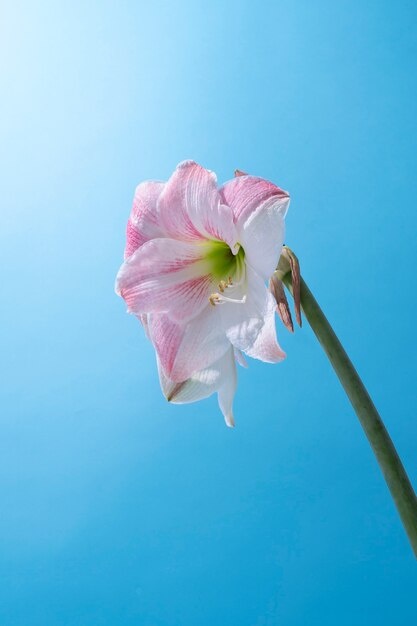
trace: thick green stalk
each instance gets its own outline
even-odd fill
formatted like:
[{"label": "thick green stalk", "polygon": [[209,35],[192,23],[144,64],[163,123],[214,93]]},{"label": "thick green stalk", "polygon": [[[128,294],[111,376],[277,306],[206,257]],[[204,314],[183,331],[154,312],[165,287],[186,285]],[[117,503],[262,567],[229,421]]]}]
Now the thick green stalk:
[{"label": "thick green stalk", "polygon": [[[415,493],[392,441],[367,391],[353,365],[317,302],[303,279],[301,277],[301,304],[303,312],[329,359],[358,417],[368,439],[385,478],[406,531],[415,556],[417,559],[417,499]],[[291,273],[286,273],[283,277],[284,283],[292,294]]]}]

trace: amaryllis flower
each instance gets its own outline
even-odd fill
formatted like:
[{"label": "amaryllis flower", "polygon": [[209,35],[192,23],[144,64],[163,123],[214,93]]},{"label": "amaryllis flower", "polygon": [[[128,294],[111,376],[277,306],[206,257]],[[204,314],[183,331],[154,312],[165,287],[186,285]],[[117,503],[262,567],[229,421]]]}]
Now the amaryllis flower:
[{"label": "amaryllis flower", "polygon": [[275,324],[276,303],[266,284],[276,268],[283,245],[284,233],[284,219],[289,203],[289,194],[262,178],[246,175],[238,176],[218,189],[215,175],[192,161],[179,164],[168,182],[145,182],[138,186],[128,224],[125,261],[118,272],[115,291],[125,299],[129,311],[141,319],[157,352],[162,387],[167,398],[175,402],[195,401],[218,390],[221,407],[227,422],[232,423],[232,401],[236,385],[235,356],[240,357],[241,352],[267,362],[277,362],[286,357],[277,342]]}]

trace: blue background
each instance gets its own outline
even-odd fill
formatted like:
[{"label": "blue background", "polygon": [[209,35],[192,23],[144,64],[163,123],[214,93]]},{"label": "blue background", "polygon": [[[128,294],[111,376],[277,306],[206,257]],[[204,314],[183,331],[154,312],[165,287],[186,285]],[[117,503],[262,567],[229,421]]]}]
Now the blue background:
[{"label": "blue background", "polygon": [[215,398],[186,407],[169,406],[160,393],[152,347],[113,290],[114,277],[122,260],[125,226],[136,184],[147,178],[166,179],[179,161],[192,157],[227,181],[236,167],[272,180],[292,193],[286,241],[299,254],[304,275],[356,364],[384,418],[413,481],[417,485],[416,350],[417,47],[415,2],[307,0],[266,2],[226,1],[136,2],[132,0],[72,2],[10,0],[2,3],[0,25],[0,67],[2,84],[0,137],[2,304],[1,308],[0,529],[0,623],[6,625],[265,626],[412,625],[417,618],[417,569],[407,540],[365,437],[322,351],[307,325],[292,336],[281,326],[278,337],[289,358],[276,367],[252,361],[248,371],[239,370],[235,431],[226,429]]}]

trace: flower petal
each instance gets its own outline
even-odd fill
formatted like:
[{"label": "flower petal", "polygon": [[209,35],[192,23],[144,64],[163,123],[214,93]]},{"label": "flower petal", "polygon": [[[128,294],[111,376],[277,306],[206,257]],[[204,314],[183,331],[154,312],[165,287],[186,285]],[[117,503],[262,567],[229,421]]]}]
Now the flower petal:
[{"label": "flower petal", "polygon": [[157,357],[159,377],[162,391],[167,400],[175,404],[179,404],[195,402],[210,396],[216,391],[219,383],[219,370],[212,366],[196,373],[186,380],[178,383],[171,380],[167,377],[161,364]]},{"label": "flower petal", "polygon": [[221,369],[218,364],[225,358],[223,357],[206,368],[196,372],[183,382],[175,382],[167,377],[158,357],[157,360],[161,386],[163,392],[168,401],[178,404],[189,403],[197,401],[208,397],[217,390],[222,383],[220,378],[221,374]]},{"label": "flower petal", "polygon": [[215,285],[214,280],[208,271],[207,264],[203,259],[201,247],[188,242],[182,242],[171,239],[152,239],[139,248],[129,257],[125,261],[119,271],[116,281],[116,292],[124,298],[128,306],[128,311],[137,315],[144,313],[169,311],[169,315],[174,319],[183,321],[199,314],[208,304],[209,297]]},{"label": "flower petal", "polygon": [[247,355],[265,362],[276,363],[282,361],[286,356],[285,352],[280,347],[277,341],[275,318],[275,311],[276,309],[275,302],[272,295],[267,290],[267,311],[264,319],[264,323],[253,344],[246,352]]},{"label": "flower petal", "polygon": [[223,374],[222,378],[223,382],[222,386],[218,389],[218,403],[226,422],[227,426],[232,427],[235,425],[233,413],[233,402],[237,387],[237,370],[233,350],[229,350],[225,355],[223,359]]},{"label": "flower petal", "polygon": [[239,176],[226,183],[220,191],[222,200],[232,208],[239,240],[245,251],[246,259],[264,280],[269,279],[277,265],[284,240],[284,220],[289,204],[289,194],[267,180],[252,176]]},{"label": "flower petal", "polygon": [[158,237],[164,237],[165,233],[158,222],[157,207],[157,201],[165,185],[163,182],[151,181],[147,181],[140,184],[136,189],[131,212],[127,225],[126,234],[126,246],[124,256],[125,259],[131,255],[136,249],[151,239]]},{"label": "flower petal", "polygon": [[235,348],[234,349],[234,353],[236,362],[242,367],[246,369],[248,368],[248,364],[243,353],[239,350]]},{"label": "flower petal", "polygon": [[246,287],[242,286],[242,293],[246,288],[246,300],[245,304],[226,303],[220,306],[223,327],[227,337],[235,348],[240,350],[252,357],[268,362],[277,362],[285,358],[285,354],[278,345],[276,337],[275,320],[275,312],[276,304],[272,295],[266,287],[263,281],[251,267],[246,266],[247,278]]},{"label": "flower petal", "polygon": [[177,323],[164,314],[154,314],[150,316],[149,325],[150,336],[167,377],[176,382],[182,382],[191,376],[195,372],[205,368],[222,356],[230,346],[220,322],[219,312],[217,308],[209,306],[200,315],[185,324]]},{"label": "flower petal", "polygon": [[143,326],[146,337],[150,340],[149,327],[149,320],[148,322],[149,314],[144,314],[138,315],[137,318]]},{"label": "flower petal", "polygon": [[237,384],[237,375],[233,352],[233,348],[229,347],[225,354],[219,359],[206,368],[196,372],[183,382],[174,382],[167,377],[159,359],[157,359],[161,387],[164,394],[168,401],[178,404],[191,403],[208,397],[217,391],[219,406],[225,418],[226,424],[231,427],[234,426],[233,411],[232,406]]},{"label": "flower petal", "polygon": [[282,217],[285,217],[289,202],[289,194],[271,182],[259,177],[248,175],[242,175],[232,179],[224,184],[220,190],[220,195],[223,202],[232,208],[234,216],[235,223],[241,220],[246,220],[250,214],[266,201],[273,197],[279,198],[285,201],[282,207]]},{"label": "flower petal", "polygon": [[158,201],[158,208],[161,224],[171,238],[189,241],[193,241],[201,239],[216,239],[226,242],[234,251],[237,241],[237,234],[233,219],[233,213],[229,206],[222,205],[217,187],[216,176],[193,161],[186,161],[179,164],[166,185]]}]

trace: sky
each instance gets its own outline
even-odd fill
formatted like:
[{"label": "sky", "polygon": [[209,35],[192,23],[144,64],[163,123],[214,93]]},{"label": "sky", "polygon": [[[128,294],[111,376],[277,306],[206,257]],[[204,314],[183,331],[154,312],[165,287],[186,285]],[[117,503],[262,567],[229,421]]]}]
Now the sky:
[{"label": "sky", "polygon": [[179,161],[190,158],[215,171],[220,182],[231,178],[235,168],[268,178],[291,193],[286,242],[300,257],[302,273],[357,367],[387,426],[413,482],[417,486],[416,321],[417,73],[416,2],[372,0],[185,1],[3,0],[0,9],[0,254],[2,274],[0,329],[0,624],[7,626],[329,626],[416,624],[417,566],[387,489],[359,423],[307,322],[292,335],[278,325],[279,340],[288,359],[272,366],[251,360],[249,370],[240,369],[235,408],[236,429],[226,429],[215,398],[185,406],[168,405],[160,392],[154,354],[139,325],[114,292],[114,278],[123,259],[125,227],[136,185],[144,179],[167,179]]}]

